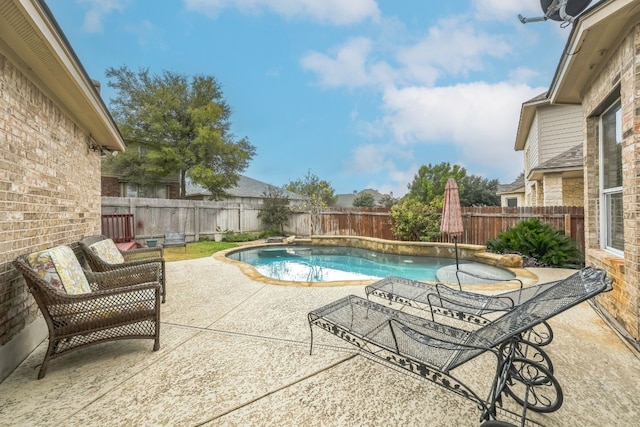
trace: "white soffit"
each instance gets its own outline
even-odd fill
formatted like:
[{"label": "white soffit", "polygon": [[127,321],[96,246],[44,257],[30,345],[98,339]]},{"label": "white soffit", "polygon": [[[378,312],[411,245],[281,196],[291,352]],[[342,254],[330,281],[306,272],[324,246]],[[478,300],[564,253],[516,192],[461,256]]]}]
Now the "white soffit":
[{"label": "white soffit", "polygon": [[93,139],[102,146],[114,150],[123,151],[125,147],[124,142],[109,112],[94,88],[93,83],[88,77],[65,39],[38,0],[2,0],[0,4],[0,49],[6,50],[11,60],[50,97],[55,101],[76,121],[78,125],[92,135]]}]

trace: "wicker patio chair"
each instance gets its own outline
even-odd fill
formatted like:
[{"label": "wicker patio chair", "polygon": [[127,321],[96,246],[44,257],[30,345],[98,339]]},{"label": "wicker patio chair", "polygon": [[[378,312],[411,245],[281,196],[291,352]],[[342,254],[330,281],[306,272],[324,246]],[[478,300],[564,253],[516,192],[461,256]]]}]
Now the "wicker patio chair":
[{"label": "wicker patio chair", "polygon": [[154,339],[154,351],[159,350],[160,302],[159,266],[152,264],[128,266],[106,272],[93,272],[83,269],[71,249],[65,245],[50,249],[16,258],[13,263],[23,276],[46,322],[48,329],[48,347],[38,374],[38,379],[44,378],[50,360],[87,346],[108,341],[124,339]]},{"label": "wicker patio chair", "polygon": [[112,239],[102,235],[92,235],[85,238],[78,242],[84,253],[88,264],[93,271],[102,272],[120,268],[124,266],[130,266],[147,264],[151,263],[160,265],[160,281],[162,288],[162,302],[166,302],[166,286],[165,263],[162,247],[144,248],[125,251],[118,249]]}]

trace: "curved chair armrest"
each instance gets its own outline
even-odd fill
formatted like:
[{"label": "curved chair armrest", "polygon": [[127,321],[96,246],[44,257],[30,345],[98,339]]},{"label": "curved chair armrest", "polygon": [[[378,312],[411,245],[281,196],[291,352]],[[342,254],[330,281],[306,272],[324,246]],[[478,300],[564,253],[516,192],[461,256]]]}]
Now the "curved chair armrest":
[{"label": "curved chair armrest", "polygon": [[103,272],[96,272],[84,270],[85,275],[92,289],[97,290],[118,288],[136,284],[152,282],[160,283],[160,265],[152,263],[141,263],[137,265],[129,265]]},{"label": "curved chair armrest", "polygon": [[[400,331],[404,335],[413,340],[423,345],[439,349],[452,351],[491,350],[491,346],[482,346],[470,344],[466,340],[462,341],[448,340],[429,335],[426,330],[419,331],[413,327],[409,326],[397,319],[393,318],[388,320],[397,349],[399,353],[396,330]],[[443,329],[459,331],[457,328],[452,328],[438,323],[438,327]],[[434,330],[434,333],[439,332]]]},{"label": "curved chair armrest", "polygon": [[519,283],[519,288],[522,289],[523,287],[523,282],[519,279],[515,277],[514,278],[504,279],[483,276],[473,273],[461,269],[457,269],[455,274],[460,290],[462,290],[461,286],[461,282],[458,274],[465,274],[472,277],[494,283],[501,282],[505,282],[514,281]]},{"label": "curved chair armrest", "polygon": [[120,251],[126,262],[131,262],[140,260],[144,260],[149,261],[156,258],[160,261],[163,257],[163,249],[160,245],[160,247],[134,249],[126,251]]},{"label": "curved chair armrest", "polygon": [[[439,297],[442,297],[453,304],[457,304],[462,307],[472,308],[488,312],[495,311],[506,311],[514,308],[515,304],[513,298],[502,294],[496,295],[488,295],[458,290],[453,289],[443,284],[436,284],[436,291]],[[490,304],[497,301],[499,304]]]}]

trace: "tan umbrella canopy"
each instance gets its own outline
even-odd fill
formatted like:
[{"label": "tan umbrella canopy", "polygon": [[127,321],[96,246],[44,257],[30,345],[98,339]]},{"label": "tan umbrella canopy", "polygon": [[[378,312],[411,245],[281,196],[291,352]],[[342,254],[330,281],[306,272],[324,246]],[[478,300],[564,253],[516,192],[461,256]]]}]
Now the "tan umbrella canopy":
[{"label": "tan umbrella canopy", "polygon": [[442,218],[440,230],[443,233],[453,237],[455,245],[456,267],[458,269],[458,257],[457,242],[458,238],[464,231],[462,219],[458,188],[457,184],[454,178],[449,178],[446,184],[444,194]]}]

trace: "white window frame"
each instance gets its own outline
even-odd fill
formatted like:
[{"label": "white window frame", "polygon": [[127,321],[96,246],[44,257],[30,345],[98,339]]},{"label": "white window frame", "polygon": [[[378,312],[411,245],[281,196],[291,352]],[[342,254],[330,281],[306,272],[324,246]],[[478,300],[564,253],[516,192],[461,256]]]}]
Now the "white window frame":
[{"label": "white window frame", "polygon": [[[623,249],[616,248],[609,245],[610,225],[611,214],[610,209],[611,204],[610,201],[612,195],[622,194],[623,190],[623,186],[613,187],[604,189],[604,147],[603,116],[608,113],[613,109],[618,108],[620,111],[620,121],[619,126],[622,127],[621,101],[619,97],[600,115],[599,126],[599,177],[600,199],[600,236],[601,248],[620,256],[624,256],[624,240],[623,243]],[[619,134],[620,141],[622,141],[622,136]]]}]

